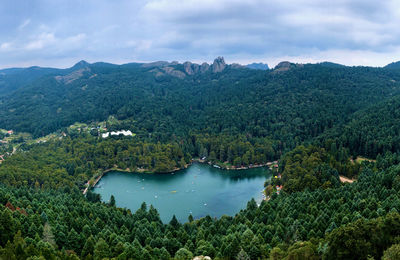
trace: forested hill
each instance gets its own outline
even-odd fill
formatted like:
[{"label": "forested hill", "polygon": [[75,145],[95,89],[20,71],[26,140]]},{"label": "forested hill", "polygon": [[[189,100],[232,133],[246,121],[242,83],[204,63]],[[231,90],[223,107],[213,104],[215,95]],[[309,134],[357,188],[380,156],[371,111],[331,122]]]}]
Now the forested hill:
[{"label": "forested hill", "polygon": [[0,70],[0,96],[9,94],[15,91],[20,88],[22,88],[27,85],[44,76],[54,73],[61,73],[62,70],[50,68],[31,67],[26,69],[21,68],[7,69]]},{"label": "forested hill", "polygon": [[62,73],[45,76],[0,99],[0,128],[10,129],[32,133],[36,136],[45,135],[75,122],[87,122],[106,119],[110,115],[114,115],[119,119],[132,118],[136,122],[132,127],[135,132],[151,133],[161,140],[169,140],[172,135],[185,136],[190,130],[205,133],[215,133],[226,132],[231,134],[244,133],[254,136],[268,136],[286,143],[294,144],[319,135],[327,129],[346,121],[352,113],[400,93],[400,70],[389,70],[380,68],[327,66],[323,64],[280,67],[270,71],[252,70],[236,65],[227,66],[222,60],[217,60],[211,65],[180,64],[160,62],[149,64],[129,64],[120,66],[103,63],[90,64],[83,62]]},{"label": "forested hill", "polygon": [[400,96],[395,96],[375,105],[370,106],[355,113],[350,117],[349,122],[343,125],[339,125],[321,136],[321,140],[335,140],[335,143],[342,147],[348,147],[353,154],[367,156],[365,157],[374,158],[379,154],[383,154],[387,152],[394,153],[400,151]]}]

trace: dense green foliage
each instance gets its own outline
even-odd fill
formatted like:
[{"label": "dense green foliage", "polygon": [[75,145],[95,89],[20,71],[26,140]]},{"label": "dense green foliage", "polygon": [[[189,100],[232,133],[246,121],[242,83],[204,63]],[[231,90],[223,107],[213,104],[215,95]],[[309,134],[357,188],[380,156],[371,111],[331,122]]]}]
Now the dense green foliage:
[{"label": "dense green foliage", "polygon": [[[156,210],[152,207],[148,210],[144,204],[133,216],[129,210],[118,209],[113,206],[98,202],[90,202],[73,190],[67,193],[62,191],[44,191],[23,188],[19,189],[6,187],[0,188],[1,215],[0,219],[2,228],[0,245],[4,248],[2,254],[40,255],[51,254],[60,256],[73,253],[83,257],[90,255],[96,258],[102,257],[119,256],[121,260],[131,257],[135,259],[168,257],[186,253],[181,248],[195,255],[207,255],[218,258],[224,256],[234,259],[242,249],[252,259],[267,257],[272,248],[271,254],[294,255],[310,254],[317,259],[323,256],[329,259],[350,259],[361,259],[368,255],[378,257],[400,237],[400,215],[394,212],[400,210],[400,166],[389,168],[382,172],[374,172],[366,168],[355,183],[341,187],[274,196],[270,201],[264,201],[259,208],[254,201],[250,201],[246,209],[240,212],[234,217],[223,217],[217,220],[208,217],[183,224],[178,223],[174,217],[169,224],[162,224]],[[46,223],[52,227],[44,232]],[[386,216],[389,211],[394,213]],[[295,243],[309,240],[304,243]]]},{"label": "dense green foliage", "polygon": [[157,143],[142,141],[134,137],[114,137],[105,139],[94,137],[90,135],[82,135],[74,138],[66,137],[61,140],[50,141],[46,143],[22,146],[26,151],[12,156],[0,165],[0,181],[5,184],[15,186],[24,186],[50,188],[72,187],[76,186],[82,189],[87,180],[100,174],[106,170],[114,168],[131,171],[157,172],[162,173],[184,168],[190,163],[193,157],[207,156],[212,161],[222,161],[237,165],[261,164],[275,157],[275,153],[270,141],[265,138],[254,138],[249,141],[245,136],[238,136],[237,139],[229,136],[221,136],[214,138],[207,136],[200,137],[192,136],[190,143],[181,142]]},{"label": "dense green foliage", "polygon": [[134,132],[147,138],[151,132],[151,138],[161,141],[168,141],[177,136],[187,137],[190,131],[199,133],[220,134],[221,132],[235,135],[243,134],[255,137],[269,137],[274,140],[279,140],[284,148],[293,148],[302,142],[318,135],[337,124],[345,122],[353,112],[378,102],[389,96],[399,94],[400,73],[396,70],[390,70],[356,67],[332,67],[321,65],[306,65],[300,68],[294,68],[285,73],[279,73],[245,69],[226,68],[223,72],[198,74],[181,79],[170,76],[155,77],[152,68],[143,68],[139,66],[116,66],[110,67],[99,64],[88,65],[80,78],[68,83],[59,81],[53,76],[45,77],[1,100],[0,105],[0,125],[4,128],[30,132],[38,136],[53,132],[60,128],[76,122],[87,122],[93,120],[104,120],[110,115],[116,115],[118,119],[134,118],[135,122],[131,127]]},{"label": "dense green foliage", "polygon": [[0,96],[7,95],[14,92],[18,89],[28,85],[38,79],[47,75],[57,73],[63,73],[63,71],[58,69],[49,68],[33,67],[22,69],[23,68],[6,69],[0,70]]},{"label": "dense green foliage", "polygon": [[348,147],[353,154],[363,155],[374,159],[378,154],[382,154],[389,151],[392,152],[396,152],[400,151],[400,97],[397,96],[388,100],[360,111],[354,114],[349,122],[345,125],[340,126],[328,132],[323,138],[329,138],[334,139],[336,143],[343,147]]},{"label": "dense green foliage", "polygon": [[272,179],[272,185],[283,185],[284,191],[291,193],[307,189],[314,190],[320,188],[324,188],[339,187],[339,174],[346,175],[346,171],[358,172],[358,165],[355,164],[351,165],[349,160],[345,161],[344,165],[334,159],[334,157],[326,152],[323,148],[312,146],[307,147],[299,146],[285,155],[281,160],[281,179]]},{"label": "dense green foliage", "polygon": [[[393,68],[344,67],[329,63],[299,66],[292,64],[286,72],[252,70],[230,66],[220,73],[205,72],[180,78],[164,74],[159,77],[155,68],[132,64],[118,66],[101,63],[89,65],[83,62],[68,70],[56,70],[54,74],[35,76],[37,80],[28,80],[11,94],[0,98],[0,128],[31,132],[36,137],[56,131],[68,133],[65,137],[38,144],[21,144],[15,154],[7,156],[0,168],[0,258],[11,259],[77,259],[101,259],[105,258],[128,259],[188,259],[197,255],[207,255],[217,259],[386,259],[395,259],[399,254],[400,224],[400,132],[400,71]],[[209,162],[228,167],[261,164],[279,159],[279,170],[269,187],[282,186],[281,193],[270,192],[270,199],[259,206],[253,200],[234,217],[224,216],[218,220],[207,217],[195,220],[190,215],[187,223],[179,223],[175,217],[168,224],[162,223],[156,210],[143,204],[136,213],[115,207],[115,198],[111,197],[109,203],[102,203],[99,196],[89,191],[86,197],[80,195],[85,183],[111,167],[133,171],[167,172],[187,166],[193,158],[204,158]],[[75,122],[105,121],[111,115],[118,119],[116,124],[106,126],[110,130],[128,129],[136,133],[135,137],[115,137],[103,139],[94,132],[68,132],[66,127]],[[340,184],[338,174],[358,178],[353,184]],[[359,154],[377,160],[360,164],[354,160]],[[183,71],[182,65],[175,65],[177,70]],[[11,143],[4,150],[10,151]]]},{"label": "dense green foliage", "polygon": [[73,187],[76,186],[82,188],[85,182],[93,176],[99,175],[105,170],[113,168],[119,168],[124,170],[128,168],[132,171],[139,170],[163,172],[169,171],[183,167],[190,161],[190,157],[184,154],[180,148],[176,143],[166,144],[155,144],[142,142],[132,138],[117,138],[99,139],[89,136],[72,139],[68,137],[61,141],[54,141],[30,147],[25,147],[30,151],[16,154],[4,162],[0,167],[0,182],[14,186],[23,186],[49,188]]}]

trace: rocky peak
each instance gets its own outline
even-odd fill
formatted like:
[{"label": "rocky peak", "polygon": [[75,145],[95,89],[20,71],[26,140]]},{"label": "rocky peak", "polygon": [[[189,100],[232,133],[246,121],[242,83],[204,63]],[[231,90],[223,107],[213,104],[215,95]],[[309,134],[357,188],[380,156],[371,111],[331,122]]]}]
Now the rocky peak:
[{"label": "rocky peak", "polygon": [[80,61],[73,66],[72,69],[76,70],[77,69],[88,68],[88,67],[90,64],[84,60],[82,60]]},{"label": "rocky peak", "polygon": [[294,68],[301,68],[305,66],[302,64],[298,64],[292,63],[288,61],[284,61],[275,66],[274,71],[275,72],[284,72]]},{"label": "rocky peak", "polygon": [[212,71],[215,73],[223,71],[226,68],[226,64],[223,57],[220,57],[216,58],[211,66],[212,67]]}]

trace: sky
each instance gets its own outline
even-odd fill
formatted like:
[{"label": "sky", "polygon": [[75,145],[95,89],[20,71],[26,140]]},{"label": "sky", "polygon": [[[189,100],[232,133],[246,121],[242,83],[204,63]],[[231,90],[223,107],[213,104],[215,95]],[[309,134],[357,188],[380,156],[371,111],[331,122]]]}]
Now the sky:
[{"label": "sky", "polygon": [[284,60],[300,63],[313,63],[327,61],[348,65],[383,66],[391,62],[400,60],[400,3],[396,0],[336,0],[332,1],[318,0],[125,0],[0,0],[0,68],[15,67],[25,67],[34,65],[64,68],[71,66],[80,60],[91,62],[103,61],[119,64],[131,62],[147,62],[160,60],[175,61],[211,62],[216,56],[223,56],[227,63],[235,63],[246,64],[254,62],[263,62],[273,66]]}]

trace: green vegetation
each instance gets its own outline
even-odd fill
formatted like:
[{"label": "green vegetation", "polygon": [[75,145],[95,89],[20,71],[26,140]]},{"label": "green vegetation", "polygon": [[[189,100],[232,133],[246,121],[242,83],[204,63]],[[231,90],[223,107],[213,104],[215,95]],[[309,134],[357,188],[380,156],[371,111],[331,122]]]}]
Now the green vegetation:
[{"label": "green vegetation", "polygon": [[2,183],[14,186],[24,186],[48,188],[75,187],[83,188],[84,183],[92,177],[101,173],[105,170],[115,167],[123,169],[129,168],[132,171],[143,169],[150,171],[165,172],[182,167],[190,161],[190,157],[184,154],[177,144],[159,144],[146,143],[133,138],[114,137],[105,139],[99,139],[89,135],[73,139],[67,137],[60,141],[57,140],[35,145],[24,147],[30,151],[15,154],[1,164],[0,171],[0,179]]},{"label": "green vegetation", "polygon": [[[219,73],[205,72],[179,78],[167,75],[157,76],[153,67],[143,67],[137,64],[119,66],[80,63],[87,70],[80,76],[73,79],[64,76],[79,68],[57,71],[32,81],[0,99],[0,127],[16,131],[12,141],[0,148],[5,152],[18,148],[17,152],[5,158],[0,167],[0,258],[11,259],[77,259],[172,259],[189,259],[197,255],[207,255],[216,259],[381,259],[395,259],[399,256],[400,226],[400,132],[400,70],[388,68],[345,67],[327,63],[315,65],[290,65],[287,71],[263,71],[229,67]],[[168,225],[161,222],[156,209],[144,205],[136,212],[117,208],[113,196],[108,203],[102,203],[99,195],[88,192],[86,198],[81,194],[86,182],[110,167],[133,171],[166,172],[185,167],[194,158],[203,158],[207,162],[229,168],[263,164],[279,159],[278,171],[266,188],[269,199],[258,206],[253,199],[237,216],[214,219],[208,216],[197,220],[188,215],[188,223],[179,223],[174,216]],[[101,138],[99,133],[121,129],[131,130],[136,136]],[[339,175],[358,179],[352,184],[340,184]],[[174,69],[183,71],[182,65],[175,65]],[[9,137],[1,131],[0,139]]]},{"label": "green vegetation", "polygon": [[314,190],[320,188],[325,188],[337,187],[339,184],[339,175],[350,176],[354,176],[359,172],[360,164],[351,163],[349,159],[345,160],[341,162],[336,160],[333,156],[325,151],[325,149],[312,146],[306,147],[300,146],[288,153],[282,158],[281,162],[282,178],[281,183],[284,187],[284,191],[290,193],[300,191],[307,189]]},{"label": "green vegetation", "polygon": [[[356,183],[327,189],[320,189],[276,196],[257,207],[255,201],[250,201],[246,209],[240,212],[234,217],[223,217],[217,220],[208,217],[182,224],[178,223],[174,217],[169,224],[162,224],[155,209],[144,205],[135,213],[98,202],[91,202],[86,199],[76,190],[41,190],[37,188],[22,188],[0,187],[1,235],[2,256],[16,254],[18,259],[27,255],[44,255],[49,254],[65,258],[67,254],[75,254],[84,258],[90,255],[97,259],[99,256],[141,259],[157,259],[179,255],[207,255],[217,258],[227,257],[234,258],[242,251],[254,259],[277,255],[290,259],[304,255],[318,259],[322,257],[340,259],[362,259],[368,255],[378,258],[400,237],[399,229],[400,216],[397,212],[400,208],[400,166],[395,166],[376,173],[366,167]],[[45,225],[50,225],[56,246],[52,246],[48,229]]]}]

